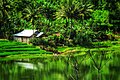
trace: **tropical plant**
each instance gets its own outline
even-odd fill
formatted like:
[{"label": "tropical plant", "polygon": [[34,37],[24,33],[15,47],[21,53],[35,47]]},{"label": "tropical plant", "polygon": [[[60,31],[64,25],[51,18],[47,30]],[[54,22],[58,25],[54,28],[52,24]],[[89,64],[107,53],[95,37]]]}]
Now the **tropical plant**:
[{"label": "tropical plant", "polygon": [[109,22],[109,11],[105,10],[95,10],[92,15],[93,21],[93,25],[91,25],[95,28],[93,29],[100,30],[107,30],[112,26]]}]

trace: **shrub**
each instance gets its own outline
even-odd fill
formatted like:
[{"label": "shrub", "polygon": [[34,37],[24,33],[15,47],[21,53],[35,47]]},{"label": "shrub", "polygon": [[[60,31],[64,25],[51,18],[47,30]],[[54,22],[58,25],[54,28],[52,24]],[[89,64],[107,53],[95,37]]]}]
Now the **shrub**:
[{"label": "shrub", "polygon": [[73,39],[73,42],[76,46],[76,44],[81,45],[89,45],[89,42],[90,44],[93,40],[94,36],[94,32],[92,30],[88,29],[81,29],[83,30],[76,31],[76,34]]},{"label": "shrub", "polygon": [[61,34],[58,36],[54,35],[54,39],[55,43],[57,46],[61,45],[65,43],[65,39],[63,35]]},{"label": "shrub", "polygon": [[34,38],[30,40],[30,44],[31,43],[34,45],[47,45],[48,44],[48,40],[45,38]]},{"label": "shrub", "polygon": [[103,30],[101,31],[107,30],[112,26],[109,22],[109,11],[105,10],[95,10],[92,15],[91,15],[93,20],[92,21],[92,26],[95,26],[92,28],[96,31]]},{"label": "shrub", "polygon": [[111,34],[106,34],[106,32],[104,31],[98,31],[98,33],[97,31],[95,35],[97,40],[98,41],[102,41],[111,40],[115,40],[115,37]]},{"label": "shrub", "polygon": [[43,45],[47,47],[49,46],[54,47],[64,44],[65,40],[63,35],[62,34],[59,36],[55,35],[51,35],[47,37],[38,38],[34,38],[30,40],[30,44],[31,43],[34,45]]}]

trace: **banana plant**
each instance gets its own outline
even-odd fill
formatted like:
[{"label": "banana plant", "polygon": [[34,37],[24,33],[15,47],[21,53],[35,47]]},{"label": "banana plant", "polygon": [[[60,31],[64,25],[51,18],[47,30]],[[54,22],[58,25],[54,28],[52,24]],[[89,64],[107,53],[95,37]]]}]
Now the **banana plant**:
[{"label": "banana plant", "polygon": [[14,30],[14,26],[11,24],[15,22],[14,18],[13,17],[15,13],[14,14],[15,9],[12,7],[15,7],[15,5],[12,5],[15,3],[9,0],[0,0],[0,24],[1,26],[0,27],[1,33],[3,37],[8,39],[9,38],[9,34],[10,36],[11,34]]}]

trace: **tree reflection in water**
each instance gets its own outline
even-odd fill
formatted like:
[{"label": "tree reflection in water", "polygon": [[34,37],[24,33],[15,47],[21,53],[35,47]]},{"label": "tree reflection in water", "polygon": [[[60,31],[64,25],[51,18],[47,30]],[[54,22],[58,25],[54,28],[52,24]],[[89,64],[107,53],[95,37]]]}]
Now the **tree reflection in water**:
[{"label": "tree reflection in water", "polygon": [[34,59],[30,59],[29,62],[23,61],[19,61],[18,63],[18,60],[14,61],[4,61],[0,62],[0,80],[120,80],[120,65],[119,63],[120,59],[120,55],[116,53],[110,54],[106,52],[102,51],[96,52],[88,51],[86,55],[74,56],[76,55],[70,55],[65,57],[61,56],[57,56],[46,58],[48,57],[44,58]]}]

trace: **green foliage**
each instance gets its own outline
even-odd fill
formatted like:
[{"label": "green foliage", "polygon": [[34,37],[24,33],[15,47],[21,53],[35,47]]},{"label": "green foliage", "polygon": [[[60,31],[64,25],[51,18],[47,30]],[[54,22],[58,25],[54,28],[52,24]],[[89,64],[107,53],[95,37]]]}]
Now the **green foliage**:
[{"label": "green foliage", "polygon": [[[93,41],[95,37],[95,33],[89,28],[88,27],[84,27],[76,26],[76,29],[70,33],[73,33],[71,35],[71,39],[73,39],[73,43],[76,45],[84,45],[85,46],[86,44],[87,46],[90,45],[92,41]],[[87,44],[88,44],[88,45],[87,45]]]},{"label": "green foliage", "polygon": [[55,35],[51,35],[47,37],[39,38],[35,38],[30,40],[30,42],[34,45],[42,45],[48,47],[49,46],[54,47],[64,44],[64,42],[65,40],[63,35],[62,34],[59,36]]},{"label": "green foliage", "polygon": [[23,54],[43,54],[41,53],[45,54],[50,52],[47,52],[38,48],[36,48],[33,46],[28,45],[24,43],[16,42],[5,40],[0,40],[0,56],[6,56],[10,55]]},{"label": "green foliage", "polygon": [[95,30],[99,31],[100,30],[107,30],[112,26],[109,22],[109,11],[105,10],[95,10],[92,15],[92,19],[91,19],[93,23],[92,22],[92,26],[93,26]]},{"label": "green foliage", "polygon": [[48,40],[45,38],[33,38],[35,39],[31,39],[30,42],[31,43],[34,45],[43,45],[47,46],[48,44]]},{"label": "green foliage", "polygon": [[109,18],[109,11],[105,10],[97,10],[93,12],[92,17],[95,23],[96,22],[97,24],[97,22],[100,23],[107,23]]},{"label": "green foliage", "polygon": [[21,18],[20,23],[24,30],[25,29],[32,29],[33,27],[32,23],[30,22],[26,22],[28,21],[22,19]]},{"label": "green foliage", "polygon": [[[34,0],[36,1],[30,0],[25,0],[27,1],[21,0],[17,0],[13,1],[7,0],[0,0],[0,37],[3,38],[12,39],[12,35],[17,32],[24,29],[36,29],[40,31],[43,31],[48,37],[43,40],[36,40],[32,43],[36,45],[42,43],[46,45],[50,43],[53,45],[59,45],[63,44],[65,45],[69,44],[73,45],[73,43],[77,44],[81,44],[93,41],[92,39],[96,38],[95,37],[95,35],[93,31],[97,32],[102,31],[110,30],[116,32],[114,31],[119,31],[119,15],[120,11],[119,8],[120,2],[115,0],[110,2],[111,1],[105,0],[59,0]],[[62,36],[56,37],[52,35],[53,38],[50,38],[51,34],[55,34],[53,33],[58,32],[62,34]],[[82,26],[85,29],[80,30]],[[85,41],[86,39],[86,42],[82,42]],[[100,32],[101,34],[103,33],[101,32]],[[97,39],[99,38],[97,37],[96,37]],[[98,34],[100,33],[95,33]],[[113,2],[113,6],[112,4]]]}]

